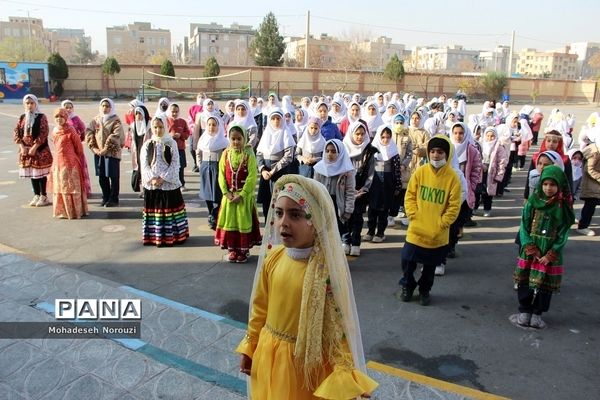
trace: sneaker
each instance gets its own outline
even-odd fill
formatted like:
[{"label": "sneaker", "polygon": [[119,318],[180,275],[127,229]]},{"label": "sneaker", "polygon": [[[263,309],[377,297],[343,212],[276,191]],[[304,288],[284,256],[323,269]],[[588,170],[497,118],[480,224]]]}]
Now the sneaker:
[{"label": "sneaker", "polygon": [[119,203],[117,202],[111,201],[109,201],[105,203],[104,206],[105,207],[107,208],[118,207]]},{"label": "sneaker", "polygon": [[199,168],[196,164],[192,169],[192,172],[199,172]]},{"label": "sneaker", "polygon": [[356,256],[356,257],[360,256],[361,251],[360,250],[360,246],[351,246],[349,254],[351,256]]},{"label": "sneaker", "polygon": [[490,217],[491,215],[491,211],[484,211],[483,216],[484,217]]},{"label": "sneaker", "polygon": [[547,326],[545,322],[542,320],[541,315],[533,314],[531,317],[529,324],[530,327],[538,329],[543,329]]},{"label": "sneaker", "polygon": [[397,218],[406,218],[406,213],[403,210],[399,211],[399,212],[397,216]]},{"label": "sneaker", "polygon": [[247,255],[245,254],[240,253],[237,255],[236,262],[239,263],[246,263],[248,259]]},{"label": "sneaker", "polygon": [[435,272],[434,272],[436,276],[443,276],[445,273],[445,264],[443,263],[435,267]]},{"label": "sneaker", "polygon": [[381,243],[387,238],[383,235],[384,236],[379,236],[377,235],[373,237],[372,240],[373,243]]},{"label": "sneaker", "polygon": [[408,218],[402,218],[401,217],[400,222],[403,226],[407,226],[409,225],[409,221]]},{"label": "sneaker", "polygon": [[39,195],[35,195],[31,201],[30,201],[29,205],[33,207],[35,207],[37,204],[40,198],[40,196]]},{"label": "sneaker", "polygon": [[46,195],[41,195],[38,200],[35,206],[37,207],[41,207],[50,205],[51,204]]},{"label": "sneaker", "polygon": [[236,251],[230,251],[228,257],[229,262],[233,262],[232,263],[236,262],[238,257]]},{"label": "sneaker", "polygon": [[430,292],[420,292],[420,304],[423,306],[428,306],[431,302]]},{"label": "sneaker", "polygon": [[182,193],[187,191],[187,188],[185,186],[181,186],[180,190]]},{"label": "sneaker", "polygon": [[414,290],[414,289],[415,288],[411,289],[405,286],[402,286],[401,289],[401,300],[404,302],[411,302]]},{"label": "sneaker", "polygon": [[391,227],[395,226],[396,223],[394,217],[390,216],[388,216],[387,221],[387,226],[389,227]]},{"label": "sneaker", "polygon": [[363,235],[361,238],[361,240],[366,242],[370,242],[374,239],[373,238],[374,235],[373,235],[366,233],[368,234]]},{"label": "sneaker", "polygon": [[344,243],[343,245],[342,243],[342,248],[344,252],[345,255],[349,255],[351,250],[351,246],[348,244]]},{"label": "sneaker", "polygon": [[532,314],[528,313],[519,313],[517,316],[517,317],[516,321],[518,325],[526,327],[530,326],[530,322],[532,318]]},{"label": "sneaker", "polygon": [[453,248],[452,248],[448,251],[447,258],[456,258],[456,250]]},{"label": "sneaker", "polygon": [[587,236],[595,236],[595,232],[591,229],[587,228],[582,228],[584,229],[577,229],[576,232],[582,235]]}]

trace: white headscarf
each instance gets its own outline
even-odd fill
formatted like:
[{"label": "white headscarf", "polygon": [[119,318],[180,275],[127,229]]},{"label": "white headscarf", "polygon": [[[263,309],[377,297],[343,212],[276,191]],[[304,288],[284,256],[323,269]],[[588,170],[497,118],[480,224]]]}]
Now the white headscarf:
[{"label": "white headscarf", "polygon": [[[99,103],[99,108],[100,114],[102,118],[102,122],[106,122],[111,118],[116,115],[115,105],[112,99],[108,98],[103,98]],[[103,111],[102,104],[104,102],[108,102],[110,106],[110,109],[108,113],[104,114],[104,109]],[[166,126],[165,124],[165,128],[166,130]]]},{"label": "white headscarf", "polygon": [[[387,161],[399,154],[396,144],[392,139],[392,134],[393,130],[391,125],[382,125],[378,127],[375,137],[374,135],[373,146],[380,151],[375,156],[377,160]],[[384,145],[381,141],[381,136],[386,128],[389,132],[390,138],[387,145]]]},{"label": "white headscarf", "polygon": [[[134,110],[134,131],[137,136],[143,136],[147,135],[150,131],[148,117],[144,108],[140,107],[136,107]],[[140,113],[143,117],[142,120],[139,120],[135,117],[136,113]],[[164,129],[167,129],[166,124]]]},{"label": "white headscarf", "polygon": [[69,104],[73,107],[71,110],[67,110],[68,111],[69,119],[73,119],[76,115],[74,111],[74,105],[72,101],[68,99],[61,101],[61,108],[65,108],[66,109],[66,105]]},{"label": "white headscarf", "polygon": [[23,105],[25,105],[26,100],[28,99],[32,100],[35,104],[35,106],[34,110],[30,112],[28,111],[25,112],[25,127],[30,130],[34,124],[36,115],[40,113],[39,108],[39,101],[37,97],[32,94],[28,94],[23,97],[22,103],[23,101]]},{"label": "white headscarf", "polygon": [[[349,157],[353,158],[361,154],[370,142],[370,138],[369,134],[368,127],[365,122],[361,119],[351,123],[346,134],[343,139],[343,143],[348,153]],[[354,142],[352,137],[355,130],[360,127],[362,127],[365,129],[365,133],[363,142],[359,145]]]},{"label": "white headscarf", "polygon": [[[466,162],[467,158],[467,151],[469,143],[472,142],[472,137],[471,139],[470,131],[465,124],[460,122],[455,122],[452,126],[449,133],[449,137],[454,146],[455,150],[455,154],[457,158],[459,163]],[[464,129],[464,134],[463,141],[459,144],[455,139],[453,133],[452,133],[455,126],[460,126]]]},{"label": "white headscarf", "polygon": [[199,141],[197,146],[198,150],[208,152],[206,151],[215,152],[221,150],[229,146],[229,142],[225,135],[223,124],[219,117],[213,116],[209,116],[205,122],[208,127],[208,120],[212,119],[217,122],[217,131],[214,135],[210,135],[206,129],[200,137]]},{"label": "white headscarf", "polygon": [[[489,164],[491,156],[491,153],[495,147],[498,140],[498,133],[494,127],[487,127],[481,137],[480,143],[482,150],[482,163]],[[495,136],[495,139],[491,141],[486,141],[486,133],[489,131],[493,132]]]},{"label": "white headscarf", "polygon": [[295,120],[294,124],[296,131],[297,136],[299,139],[302,135],[308,123],[309,116],[308,113],[305,108],[298,108],[295,112],[300,112],[303,116],[301,121]]},{"label": "white headscarf", "polygon": [[[351,101],[353,102],[350,102],[347,108],[347,116],[348,120],[350,123],[351,124],[355,122],[359,119],[361,118],[361,107],[359,103],[355,101]],[[357,118],[353,118],[351,115],[351,108],[355,105],[358,107],[359,111],[359,115]]]},{"label": "white headscarf", "polygon": [[[314,170],[321,175],[328,177],[338,176],[349,171],[354,170],[354,167],[343,143],[338,139],[330,139],[325,144],[322,155],[322,159],[314,165]],[[328,161],[326,153],[326,147],[330,144],[334,146],[338,155],[337,159],[332,162]]]},{"label": "white headscarf", "polygon": [[[257,147],[257,152],[261,152],[266,159],[271,155],[278,153],[290,147],[294,147],[296,143],[290,130],[287,129],[283,111],[277,107],[273,107],[268,115],[267,126],[263,133],[260,141]],[[278,130],[274,128],[271,123],[271,119],[273,115],[279,115],[281,119],[281,126]]]},{"label": "white headscarf", "polygon": [[[252,127],[256,127],[256,123],[254,119],[248,103],[249,102],[239,99],[234,102],[235,108],[234,115],[233,119],[231,123],[234,124],[239,125],[243,127],[248,130]],[[238,106],[244,107],[246,111],[246,115],[243,117],[237,116],[237,110]]]},{"label": "white headscarf", "polygon": [[[367,124],[369,136],[374,135],[380,125],[383,125],[384,123],[378,110],[377,104],[371,101],[370,101],[365,104],[364,111],[362,118]],[[369,105],[375,107],[375,115],[370,115],[368,112]]]},{"label": "white headscarf", "polygon": [[[334,98],[332,102],[332,106],[329,112],[329,116],[331,117],[331,121],[336,124],[338,124],[342,122],[342,121],[346,115],[345,104],[341,98]],[[338,105],[340,110],[336,112],[333,108],[334,103]]]},{"label": "white headscarf", "polygon": [[[321,120],[317,117],[310,117],[307,122],[304,131],[299,140],[296,147],[302,150],[303,154],[318,154],[322,152],[325,146],[325,140],[323,136],[320,131],[321,125]],[[317,123],[319,130],[315,135],[311,135],[308,131],[311,124]]]},{"label": "white headscarf", "polygon": [[[155,116],[165,116],[168,114],[166,114],[169,108],[170,104],[171,104],[169,99],[167,97],[163,97],[159,99],[155,113]],[[162,110],[161,105],[162,104],[166,104],[167,106],[165,111]]]}]

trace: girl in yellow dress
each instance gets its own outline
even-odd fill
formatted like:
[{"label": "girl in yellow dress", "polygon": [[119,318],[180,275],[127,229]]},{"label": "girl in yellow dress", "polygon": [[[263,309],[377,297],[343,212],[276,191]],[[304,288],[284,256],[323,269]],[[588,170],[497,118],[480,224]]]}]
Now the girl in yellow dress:
[{"label": "girl in yellow dress", "polygon": [[261,400],[349,399],[368,396],[379,385],[367,376],[358,320],[349,270],[337,228],[334,206],[325,186],[313,180],[297,175],[286,175],[275,183],[250,303],[250,316],[247,334],[235,351],[241,353],[240,371],[250,376],[248,392],[250,399]]}]

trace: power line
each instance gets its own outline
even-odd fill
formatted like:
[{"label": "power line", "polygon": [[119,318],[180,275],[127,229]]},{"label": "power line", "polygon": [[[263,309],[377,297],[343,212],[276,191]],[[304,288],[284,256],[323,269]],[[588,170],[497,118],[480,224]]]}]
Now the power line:
[{"label": "power line", "polygon": [[518,38],[530,40],[540,42],[555,44],[561,45],[565,45],[565,42],[557,42],[540,39],[533,38],[520,35],[516,35]]},{"label": "power line", "polygon": [[[68,11],[91,13],[114,14],[122,15],[124,11],[122,11],[91,9],[86,9],[70,7],[64,7],[52,5],[48,5],[29,2],[14,1],[8,0],[0,0],[0,2],[21,5],[26,5],[66,11]],[[264,18],[264,15],[253,16],[251,15],[205,15],[181,14],[149,13],[138,12],[136,10],[135,15],[138,16],[173,17],[180,18]],[[305,15],[276,15],[277,18],[302,17]]]},{"label": "power line", "polygon": [[509,33],[493,34],[471,33],[445,32],[421,30],[378,25],[371,24],[333,18],[328,17],[324,17],[315,15],[315,18],[348,24],[358,25],[371,27],[375,28],[391,30],[409,32],[419,33],[436,34],[449,35],[472,36],[481,37],[485,36],[488,37],[496,37],[505,36]]}]

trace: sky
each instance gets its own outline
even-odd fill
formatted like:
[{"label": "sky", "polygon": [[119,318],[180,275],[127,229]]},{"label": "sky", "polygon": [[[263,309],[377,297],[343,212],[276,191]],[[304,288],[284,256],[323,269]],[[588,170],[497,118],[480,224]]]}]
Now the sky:
[{"label": "sky", "polygon": [[1,20],[7,21],[9,16],[29,16],[43,19],[44,28],[62,28],[85,29],[85,34],[92,37],[92,49],[106,53],[106,27],[138,22],[150,22],[153,28],[171,29],[172,47],[183,42],[183,37],[189,34],[189,24],[216,22],[228,27],[233,22],[258,28],[264,17],[270,11],[276,15],[282,36],[304,36],[307,11],[311,14],[310,33],[316,37],[323,33],[342,38],[374,38],[380,36],[391,37],[393,43],[405,44],[407,48],[414,46],[440,46],[456,44],[475,50],[491,50],[498,45],[510,45],[512,31],[516,31],[515,52],[527,47],[542,50],[562,49],[570,42],[600,42],[600,30],[595,29],[600,11],[600,0],[545,1],[507,0],[481,2],[470,0],[442,0],[375,2],[348,0],[342,2],[333,0],[274,1],[229,0],[223,3],[203,0],[146,0],[139,2],[116,0],[61,2],[54,0],[0,0]]}]

